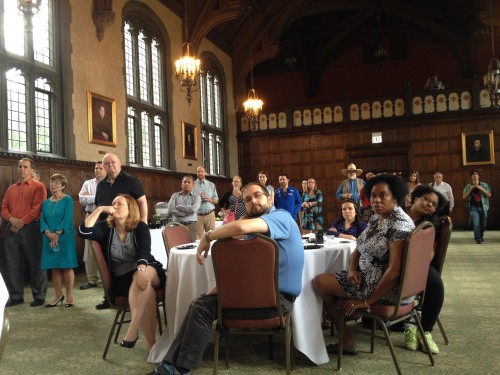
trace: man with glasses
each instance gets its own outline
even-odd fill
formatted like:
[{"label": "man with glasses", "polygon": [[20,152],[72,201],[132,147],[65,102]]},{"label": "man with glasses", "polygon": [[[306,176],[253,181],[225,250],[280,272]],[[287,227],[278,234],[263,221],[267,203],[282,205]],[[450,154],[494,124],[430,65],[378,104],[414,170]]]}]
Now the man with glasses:
[{"label": "man with glasses", "polygon": [[450,216],[454,207],[454,199],[453,192],[451,186],[447,183],[443,181],[443,174],[438,171],[434,173],[434,182],[429,184],[429,186],[433,187],[434,189],[435,190],[439,192],[448,200],[449,204],[449,214]]},{"label": "man with glasses", "polygon": [[1,215],[6,222],[4,246],[6,267],[4,276],[9,294],[9,299],[5,306],[9,307],[24,303],[24,268],[26,263],[29,268],[32,294],[34,299],[31,303],[31,307],[44,305],[47,288],[47,278],[46,271],[41,269],[42,238],[39,221],[43,202],[47,197],[46,189],[44,184],[33,179],[32,172],[35,167],[34,162],[28,158],[22,158],[18,163],[18,172],[19,180],[8,188],[2,202]]},{"label": "man with glasses", "polygon": [[[114,199],[120,194],[127,194],[132,196],[137,202],[140,211],[141,221],[148,223],[148,211],[147,200],[142,186],[139,180],[135,177],[127,173],[121,169],[121,163],[118,157],[113,154],[106,154],[103,158],[102,163],[106,176],[103,180],[98,183],[95,196],[95,207],[106,206],[111,206]],[[103,301],[95,306],[98,310],[110,308],[105,298]],[[102,215],[99,220],[104,220],[107,215]]]},{"label": "man with glasses", "polygon": [[[285,312],[291,311],[295,299],[301,292],[304,252],[299,230],[294,221],[287,211],[273,207],[271,198],[266,188],[257,182],[251,182],[242,189],[242,195],[247,213],[246,218],[228,223],[212,231],[207,232],[202,238],[198,247],[197,254],[198,261],[202,266],[210,248],[210,242],[214,240],[261,233],[267,235],[278,243],[280,257],[279,270],[279,285],[282,308]],[[210,337],[213,321],[217,319],[217,295],[212,291],[199,297],[192,302],[177,335],[171,345],[162,363],[149,374],[161,374],[165,375],[180,374],[189,374],[190,370],[198,368]]]}]

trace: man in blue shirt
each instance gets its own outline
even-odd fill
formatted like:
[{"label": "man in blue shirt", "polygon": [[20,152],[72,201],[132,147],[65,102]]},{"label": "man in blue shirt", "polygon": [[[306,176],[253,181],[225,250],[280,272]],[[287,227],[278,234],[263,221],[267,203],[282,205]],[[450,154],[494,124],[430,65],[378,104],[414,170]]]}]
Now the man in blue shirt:
[{"label": "man in blue shirt", "polygon": [[289,178],[287,174],[283,174],[279,176],[279,182],[281,187],[275,191],[274,202],[275,207],[279,209],[283,209],[289,212],[294,219],[296,220],[302,205],[302,201],[301,196],[299,192],[295,187],[289,186]]},{"label": "man in blue shirt", "polygon": [[[286,312],[290,312],[294,301],[301,291],[304,260],[304,251],[299,230],[292,217],[285,210],[275,209],[272,205],[272,200],[266,188],[259,183],[253,182],[246,185],[242,190],[242,195],[247,213],[246,219],[239,220],[228,223],[212,231],[207,232],[200,242],[197,252],[197,260],[202,266],[210,248],[210,242],[214,240],[258,233],[265,234],[277,242],[279,249],[279,286],[282,308]],[[190,370],[199,367],[204,352],[211,334],[213,321],[217,319],[217,295],[210,292],[195,299],[190,306],[179,331],[168,351],[162,363],[149,374],[161,374],[165,375],[182,374],[189,374]]]},{"label": "man in blue shirt", "polygon": [[356,177],[364,172],[360,169],[357,169],[355,164],[352,163],[348,165],[347,169],[342,169],[341,173],[348,178],[343,180],[340,185],[336,193],[336,198],[340,200],[348,199],[352,199],[356,202],[359,207],[360,203],[360,193],[361,189],[365,186],[365,182],[361,179]]}]

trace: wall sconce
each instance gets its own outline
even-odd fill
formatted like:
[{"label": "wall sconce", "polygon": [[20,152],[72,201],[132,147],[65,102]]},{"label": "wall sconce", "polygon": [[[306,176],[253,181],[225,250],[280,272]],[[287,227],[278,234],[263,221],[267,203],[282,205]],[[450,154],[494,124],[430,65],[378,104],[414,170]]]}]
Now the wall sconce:
[{"label": "wall sconce", "polygon": [[92,13],[92,18],[94,23],[96,27],[96,32],[97,38],[100,42],[104,38],[104,34],[106,27],[111,26],[115,19],[115,14],[112,10],[112,0],[94,0],[94,5]]}]

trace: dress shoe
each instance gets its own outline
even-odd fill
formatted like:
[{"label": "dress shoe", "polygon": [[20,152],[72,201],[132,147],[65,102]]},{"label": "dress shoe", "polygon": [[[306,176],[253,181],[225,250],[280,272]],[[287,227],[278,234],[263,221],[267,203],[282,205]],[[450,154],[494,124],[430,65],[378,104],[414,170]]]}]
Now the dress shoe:
[{"label": "dress shoe", "polygon": [[9,299],[6,304],[5,307],[11,307],[17,305],[22,304],[24,303],[24,299]]},{"label": "dress shoe", "polygon": [[45,304],[45,299],[35,299],[31,302],[30,306],[32,307],[41,306]]},{"label": "dress shoe", "polygon": [[[352,355],[354,356],[355,355],[359,354],[359,351],[355,343],[353,346],[354,347],[349,348],[344,346],[343,349],[343,354]],[[338,352],[338,343],[334,344],[331,344],[326,347],[328,353],[331,354],[337,354]]]},{"label": "dress shoe", "polygon": [[68,308],[73,307],[73,303],[68,303],[64,304],[65,308]]},{"label": "dress shoe", "polygon": [[44,306],[46,307],[55,307],[60,303],[62,307],[62,305],[65,297],[66,296],[62,295],[61,296],[56,302],[47,304],[47,305]]},{"label": "dress shoe", "polygon": [[95,308],[99,310],[106,309],[110,308],[109,303],[108,304],[107,300],[103,300],[103,301],[95,306]]},{"label": "dress shoe", "polygon": [[88,282],[80,286],[80,290],[85,290],[93,288],[95,288],[99,285],[95,284],[92,283]]},{"label": "dress shoe", "polygon": [[137,338],[133,341],[122,340],[120,344],[121,347],[131,348],[135,348],[134,347],[139,337],[138,335]]}]

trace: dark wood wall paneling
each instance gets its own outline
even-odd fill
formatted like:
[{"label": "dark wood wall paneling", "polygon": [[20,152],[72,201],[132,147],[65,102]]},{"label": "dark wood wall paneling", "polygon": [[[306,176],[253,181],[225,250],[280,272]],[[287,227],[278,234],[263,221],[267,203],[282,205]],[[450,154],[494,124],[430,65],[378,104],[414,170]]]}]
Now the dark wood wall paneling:
[{"label": "dark wood wall paneling", "polygon": [[[429,116],[424,119],[378,122],[374,124],[352,123],[347,125],[300,128],[252,133],[242,133],[238,134],[239,166],[244,181],[256,180],[258,171],[265,170],[270,174],[271,182],[275,188],[279,187],[278,176],[283,173],[287,173],[291,179],[291,184],[301,190],[301,181],[310,177],[315,177],[324,198],[325,225],[329,225],[340,213],[335,193],[341,181],[345,178],[340,171],[353,161],[357,167],[364,170],[363,177],[366,171],[401,171],[405,180],[410,170],[418,170],[423,183],[432,183],[434,172],[438,170],[444,174],[444,180],[452,186],[455,199],[455,208],[452,217],[456,228],[467,229],[468,215],[462,195],[463,189],[469,181],[470,170],[477,169],[481,170],[481,180],[488,183],[492,188],[492,195],[488,220],[488,228],[500,229],[500,200],[496,198],[500,190],[500,117],[498,112],[490,112],[486,114],[475,115],[463,114],[459,116]],[[461,132],[465,132],[494,129],[495,157],[496,165],[462,166],[462,155]],[[383,132],[383,143],[379,145],[371,145],[372,132]]]},{"label": "dark wood wall paneling", "polygon": [[[85,217],[84,207],[79,204],[78,194],[85,180],[93,178],[94,163],[34,157],[36,167],[41,173],[41,180],[48,187],[50,176],[57,172],[66,176],[68,180],[68,186],[65,193],[72,196],[74,204],[74,220],[75,230]],[[136,168],[122,167],[129,173],[137,177],[142,183],[148,202],[148,211],[150,219],[155,211],[156,202],[168,201],[173,192],[180,190],[182,176],[189,174],[196,178],[196,173],[182,173]],[[17,161],[26,155],[19,155],[1,154],[0,159],[0,201],[2,200],[6,190],[10,185],[18,180],[17,167]],[[211,176],[206,177],[216,185],[219,197],[230,188],[231,179]],[[77,246],[78,260],[82,259],[84,245],[83,240],[77,236]],[[4,223],[0,230],[0,242],[3,243],[4,231]]]}]

